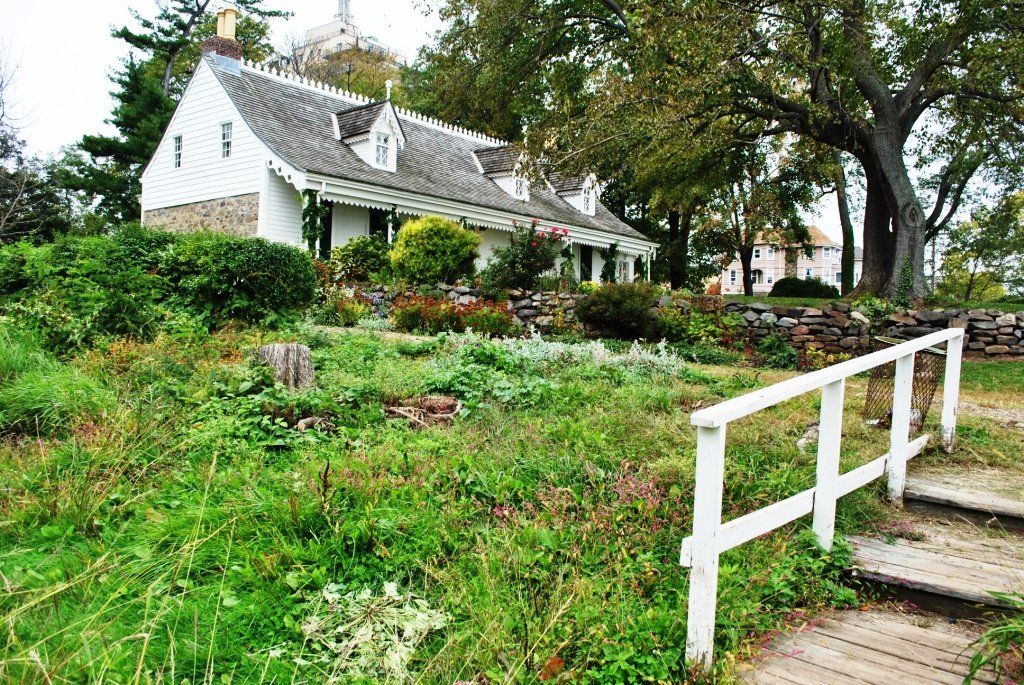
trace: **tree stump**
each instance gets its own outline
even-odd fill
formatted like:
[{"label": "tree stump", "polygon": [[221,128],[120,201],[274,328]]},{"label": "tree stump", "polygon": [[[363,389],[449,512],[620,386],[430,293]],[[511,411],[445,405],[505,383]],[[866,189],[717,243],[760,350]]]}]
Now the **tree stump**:
[{"label": "tree stump", "polygon": [[257,355],[259,359],[270,366],[274,371],[275,379],[287,386],[289,390],[301,389],[314,384],[314,370],[311,359],[310,349],[304,345],[293,343],[282,343],[262,346],[258,348]]}]

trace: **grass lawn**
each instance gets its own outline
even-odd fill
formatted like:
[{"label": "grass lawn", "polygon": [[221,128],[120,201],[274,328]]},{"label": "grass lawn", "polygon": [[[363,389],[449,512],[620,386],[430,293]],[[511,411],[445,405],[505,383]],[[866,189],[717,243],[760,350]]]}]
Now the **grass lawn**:
[{"label": "grass lawn", "polygon": [[[150,344],[118,342],[63,364],[14,334],[0,335],[0,483],[0,610],[6,631],[0,645],[0,681],[21,683],[490,682],[578,681],[588,683],[683,682],[687,572],[678,565],[679,543],[691,531],[695,436],[689,412],[784,378],[789,373],[683,363],[670,355],[528,341],[508,346],[469,337],[417,342],[355,332],[274,334],[252,331],[162,336]],[[722,555],[716,645],[720,656],[715,677],[728,682],[731,662],[759,647],[761,636],[808,610],[857,603],[856,594],[842,583],[847,551],[820,554],[802,521]],[[813,485],[815,459],[794,446],[817,415],[818,396],[809,395],[730,425],[723,518],[732,519]],[[289,395],[247,362],[255,345],[283,338],[313,347],[319,389]],[[454,424],[424,427],[386,418],[382,407],[427,393],[460,396],[467,411]],[[850,469],[884,452],[882,435],[859,419],[864,380],[855,379],[848,389],[842,467]],[[992,419],[963,416],[962,459],[1001,461],[1014,444]],[[841,500],[838,531],[868,530],[886,519],[881,483]],[[966,362],[964,395],[1008,386],[1004,372]],[[297,417],[329,415],[336,432],[295,431]],[[1006,365],[1020,397],[1022,365]]]}]

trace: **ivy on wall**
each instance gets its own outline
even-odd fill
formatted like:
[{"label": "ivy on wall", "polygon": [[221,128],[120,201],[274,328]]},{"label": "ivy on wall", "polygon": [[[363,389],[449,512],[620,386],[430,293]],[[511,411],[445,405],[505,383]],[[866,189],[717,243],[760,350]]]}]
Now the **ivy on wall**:
[{"label": "ivy on wall", "polygon": [[321,201],[315,190],[306,190],[303,195],[302,226],[302,238],[311,253],[315,251],[316,245],[323,232],[323,221],[329,214],[332,208],[329,204]]}]

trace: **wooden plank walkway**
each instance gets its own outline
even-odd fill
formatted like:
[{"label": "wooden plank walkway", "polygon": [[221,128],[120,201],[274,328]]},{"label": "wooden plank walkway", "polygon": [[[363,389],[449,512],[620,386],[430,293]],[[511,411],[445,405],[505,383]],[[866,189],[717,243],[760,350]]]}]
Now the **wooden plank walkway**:
[{"label": "wooden plank walkway", "polygon": [[918,469],[908,475],[905,493],[905,498],[994,515],[1024,519],[1024,474],[989,468],[963,468],[947,467],[942,469],[934,468]]},{"label": "wooden plank walkway", "polygon": [[1021,538],[982,530],[963,523],[942,524],[932,521],[920,520],[914,522],[911,534],[922,539],[880,539],[855,536],[850,538],[854,557],[855,575],[872,580],[959,599],[967,602],[995,606],[1003,605],[988,591],[1013,592],[1024,586],[1024,542]]},{"label": "wooden plank walkway", "polygon": [[[970,646],[979,631],[973,625],[960,622],[949,624],[940,617],[902,614],[895,611],[877,610],[869,612],[849,611],[810,621],[801,631],[780,637],[769,646],[760,660],[737,674],[740,682],[752,685],[784,684],[859,685],[929,685],[936,684],[961,685],[970,661]],[[997,680],[991,671],[987,670],[976,677],[974,683],[995,684]]]}]

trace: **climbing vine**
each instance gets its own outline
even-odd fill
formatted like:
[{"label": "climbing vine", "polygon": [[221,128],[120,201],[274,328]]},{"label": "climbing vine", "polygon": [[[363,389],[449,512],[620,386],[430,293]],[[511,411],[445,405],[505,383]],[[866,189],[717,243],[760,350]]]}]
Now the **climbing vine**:
[{"label": "climbing vine", "polygon": [[599,248],[598,253],[604,261],[600,275],[602,281],[608,283],[614,283],[617,279],[617,259],[619,250],[619,246],[617,241],[606,248]]},{"label": "climbing vine", "polygon": [[911,305],[910,296],[913,286],[913,271],[910,258],[905,256],[901,270],[899,281],[892,303],[897,309],[908,309]]},{"label": "climbing vine", "polygon": [[321,201],[316,191],[312,190],[306,190],[303,197],[302,224],[302,238],[311,253],[315,251],[316,244],[323,232],[323,220],[331,211],[330,205]]}]

